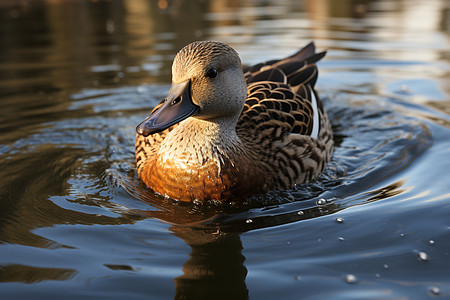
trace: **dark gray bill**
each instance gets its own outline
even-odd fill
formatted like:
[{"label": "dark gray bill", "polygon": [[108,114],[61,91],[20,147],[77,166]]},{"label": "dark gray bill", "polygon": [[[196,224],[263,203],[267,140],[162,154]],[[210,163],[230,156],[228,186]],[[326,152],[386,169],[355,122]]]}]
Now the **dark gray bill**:
[{"label": "dark gray bill", "polygon": [[192,102],[190,94],[190,80],[179,83],[172,83],[171,89],[162,106],[154,112],[136,127],[136,133],[146,136],[160,132],[198,112],[199,107]]}]

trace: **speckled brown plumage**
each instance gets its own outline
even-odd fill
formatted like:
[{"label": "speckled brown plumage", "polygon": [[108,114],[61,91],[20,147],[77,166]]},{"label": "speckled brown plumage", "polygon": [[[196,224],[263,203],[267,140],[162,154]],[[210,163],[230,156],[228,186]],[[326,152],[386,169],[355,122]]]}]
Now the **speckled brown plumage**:
[{"label": "speckled brown plumage", "polygon": [[[195,199],[226,201],[238,201],[257,193],[290,188],[297,184],[312,180],[323,171],[332,154],[333,143],[330,123],[314,87],[318,75],[316,64],[326,53],[316,53],[312,43],[287,59],[270,61],[250,67],[244,66],[240,72],[226,72],[231,64],[240,66],[240,60],[230,47],[216,42],[196,42],[184,48],[176,57],[173,68],[175,82],[187,79],[191,80],[192,101],[201,108],[198,113],[163,131],[146,137],[138,134],[136,140],[136,159],[138,175],[155,192],[184,201],[191,201]],[[244,77],[247,93],[233,118],[232,113],[224,113],[227,117],[222,119],[219,101],[235,101],[225,107],[232,106],[240,96],[233,97],[234,89],[226,84],[227,77],[205,78],[201,75],[212,65],[226,76]],[[202,88],[218,90],[214,99]],[[228,89],[229,97],[220,93],[222,88]],[[161,107],[162,103],[153,110],[155,111]]]}]

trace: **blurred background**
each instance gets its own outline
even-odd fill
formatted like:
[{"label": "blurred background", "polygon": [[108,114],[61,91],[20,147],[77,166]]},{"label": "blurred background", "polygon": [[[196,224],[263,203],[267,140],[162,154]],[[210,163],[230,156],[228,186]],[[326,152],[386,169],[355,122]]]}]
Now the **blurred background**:
[{"label": "blurred background", "polygon": [[434,62],[448,59],[449,10],[447,1],[442,0],[422,1],[373,1],[355,0],[329,1],[325,0],[313,1],[185,1],[181,0],[163,1],[77,1],[0,1],[1,15],[1,87],[3,91],[22,89],[61,90],[68,87],[81,88],[101,85],[130,84],[165,82],[170,79],[170,66],[174,54],[185,45],[195,40],[216,39],[230,44],[238,49],[244,61],[251,63],[292,52],[313,39],[320,49],[330,49],[329,60],[357,59],[362,60],[395,60],[407,62]]},{"label": "blurred background", "polygon": [[[450,137],[450,2],[446,0],[301,0],[183,0],[85,0],[0,0],[0,292],[5,299],[81,299],[310,299],[425,299],[429,297],[450,297],[450,225],[449,161]],[[194,40],[219,40],[233,46],[247,65],[287,56],[313,40],[319,50],[327,50],[327,56],[319,62],[320,75],[317,87],[332,121],[336,145],[333,160],[318,181],[288,191],[269,193],[236,208],[199,207],[177,203],[155,195],[137,179],[134,162],[135,127],[168,92],[171,79],[171,63],[178,50]]]}]

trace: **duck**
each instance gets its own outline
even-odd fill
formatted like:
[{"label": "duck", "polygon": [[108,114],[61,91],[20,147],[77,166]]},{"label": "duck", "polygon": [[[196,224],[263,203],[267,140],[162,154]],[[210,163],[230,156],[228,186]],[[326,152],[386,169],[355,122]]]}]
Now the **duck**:
[{"label": "duck", "polygon": [[195,41],[182,48],[175,56],[172,66],[172,81],[169,93],[136,128],[135,154],[137,174],[144,184],[155,193],[173,199],[187,202],[210,201],[219,203],[228,202],[242,202],[254,195],[264,194],[273,190],[290,190],[300,184],[312,181],[320,175],[331,158],[333,150],[333,136],[330,121],[315,88],[318,75],[317,63],[327,52],[316,52],[313,41],[287,58],[268,61],[251,66],[242,64],[238,53],[227,44],[215,41]]}]

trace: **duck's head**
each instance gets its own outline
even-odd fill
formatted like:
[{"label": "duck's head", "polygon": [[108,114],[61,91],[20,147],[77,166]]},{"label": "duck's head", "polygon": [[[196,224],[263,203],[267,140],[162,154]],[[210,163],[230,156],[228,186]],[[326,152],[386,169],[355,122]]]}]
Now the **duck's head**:
[{"label": "duck's head", "polygon": [[146,120],[137,126],[137,133],[146,136],[162,131],[175,124],[189,117],[213,121],[226,120],[231,123],[236,122],[241,112],[246,99],[247,92],[240,59],[236,51],[226,44],[210,41],[200,41],[189,44],[179,51],[174,60],[172,67],[172,84],[169,94],[160,108],[152,113]]}]

